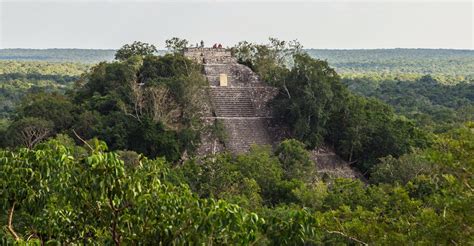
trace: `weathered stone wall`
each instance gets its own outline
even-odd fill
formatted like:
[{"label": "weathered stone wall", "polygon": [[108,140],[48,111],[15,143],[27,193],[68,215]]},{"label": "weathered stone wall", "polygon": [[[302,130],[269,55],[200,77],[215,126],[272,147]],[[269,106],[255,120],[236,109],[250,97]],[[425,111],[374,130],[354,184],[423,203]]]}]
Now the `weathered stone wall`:
[{"label": "weathered stone wall", "polygon": [[220,74],[226,74],[228,78],[228,86],[235,87],[263,86],[263,83],[259,80],[257,75],[249,68],[243,65],[236,63],[230,63],[226,64],[204,64],[204,72],[211,86],[219,86],[219,78]]},{"label": "weathered stone wall", "polygon": [[278,93],[279,91],[277,88],[268,86],[262,86],[260,87],[253,87],[249,88],[250,97],[255,109],[255,116],[258,117],[266,117],[270,118],[273,117],[273,113],[271,108],[269,104]]},{"label": "weathered stone wall", "polygon": [[359,179],[363,181],[366,181],[362,174],[351,168],[349,163],[348,163],[338,156],[333,149],[327,146],[321,146],[323,147],[316,148],[310,152],[311,159],[316,163],[316,169],[317,173],[330,177],[339,177],[355,179]]},{"label": "weathered stone wall", "polygon": [[210,93],[214,110],[215,116],[220,117],[255,117],[255,109],[249,94],[249,88],[243,87],[215,87],[210,89]]},{"label": "weathered stone wall", "polygon": [[202,117],[206,118],[208,117],[212,117],[214,116],[212,103],[210,100],[210,91],[208,87],[203,87],[205,88],[201,88],[199,92],[201,94],[199,95],[200,101],[200,110]]},{"label": "weathered stone wall", "polygon": [[209,155],[214,154],[225,151],[225,149],[226,149],[224,145],[223,140],[218,138],[213,131],[213,126],[217,120],[217,119],[210,117],[208,118],[204,118],[202,119],[203,125],[204,126],[201,132],[201,143],[196,151],[196,155],[199,156],[203,157]]},{"label": "weathered stone wall", "polygon": [[265,119],[253,117],[240,117],[238,118],[226,118],[222,120],[227,130],[227,137],[225,141],[225,147],[233,153],[241,153],[249,151],[250,147],[255,144],[256,145],[272,145],[272,140],[267,130],[266,125]]},{"label": "weathered stone wall", "polygon": [[231,52],[223,48],[188,48],[184,50],[184,55],[189,58],[199,63],[208,64],[216,64],[235,63],[237,62],[235,58],[231,56]]}]

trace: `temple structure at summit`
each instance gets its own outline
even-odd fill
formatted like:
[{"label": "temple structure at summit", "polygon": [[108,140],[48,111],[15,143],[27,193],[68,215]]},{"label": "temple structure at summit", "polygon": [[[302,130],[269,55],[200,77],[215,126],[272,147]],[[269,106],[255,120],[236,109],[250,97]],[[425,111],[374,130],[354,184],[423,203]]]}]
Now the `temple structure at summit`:
[{"label": "temple structure at summit", "polygon": [[252,144],[265,145],[273,145],[273,140],[268,130],[268,125],[272,115],[271,109],[268,105],[268,101],[274,97],[278,91],[276,88],[265,85],[251,69],[244,65],[238,63],[228,50],[221,48],[190,48],[185,50],[185,56],[203,65],[203,72],[209,83],[209,96],[211,104],[211,110],[206,116],[207,119],[218,120],[224,124],[227,135],[224,141],[224,148],[234,153],[240,153],[248,151]]},{"label": "temple structure at summit", "polygon": [[[273,118],[273,114],[269,103],[278,93],[279,89],[267,85],[248,67],[238,63],[229,50],[222,48],[186,48],[183,55],[203,65],[203,73],[208,82],[208,87],[204,90],[207,94],[208,104],[203,113],[203,120],[209,127],[218,124],[224,126],[225,138],[219,139],[210,132],[203,134],[199,151],[199,155],[206,155],[224,151],[228,151],[234,154],[244,153],[250,150],[252,145],[262,145],[275,146],[284,139],[291,136],[286,127],[277,125]],[[310,152],[319,172],[331,175],[356,178],[362,176],[355,172],[339,157],[329,147],[321,147]]]}]

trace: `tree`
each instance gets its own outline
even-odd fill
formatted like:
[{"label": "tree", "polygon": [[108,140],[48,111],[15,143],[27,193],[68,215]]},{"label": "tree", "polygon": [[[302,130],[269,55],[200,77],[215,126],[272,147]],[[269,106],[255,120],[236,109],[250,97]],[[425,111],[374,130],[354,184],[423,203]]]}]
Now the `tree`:
[{"label": "tree", "polygon": [[28,95],[24,98],[17,111],[17,118],[35,117],[49,121],[53,123],[53,132],[58,133],[71,127],[74,121],[74,114],[77,110],[76,105],[74,105],[68,97],[57,93],[33,93]]},{"label": "tree", "polygon": [[172,37],[174,38],[168,39],[165,41],[166,45],[165,47],[169,50],[175,53],[179,53],[181,52],[188,47],[189,41],[185,39],[181,39],[177,37]]},{"label": "tree", "polygon": [[145,43],[138,41],[136,41],[131,44],[127,44],[123,46],[116,52],[115,57],[116,60],[124,61],[133,56],[139,56],[144,57],[150,55],[152,55],[157,52],[157,50],[155,46],[151,44]]},{"label": "tree", "polygon": [[281,142],[277,147],[275,151],[275,155],[278,156],[280,162],[285,172],[285,178],[290,180],[293,179],[299,179],[308,182],[312,181],[316,174],[316,167],[314,162],[312,161],[308,152],[305,148],[304,144],[294,139],[289,139]]},{"label": "tree", "polygon": [[391,156],[388,156],[381,159],[379,164],[376,165],[371,172],[371,176],[370,181],[376,183],[393,183],[406,184],[410,181],[414,180],[416,176],[423,175],[427,175],[433,173],[433,164],[430,163],[418,153],[414,152],[416,153],[406,154],[397,158],[397,159]]},{"label": "tree", "polygon": [[[0,150],[0,198],[3,204],[2,208],[8,210],[7,228],[11,236],[17,241],[22,240],[23,235],[27,232],[23,224],[26,223],[28,232],[35,234],[37,238],[42,233],[34,230],[38,229],[51,232],[55,226],[53,214],[58,211],[48,211],[45,209],[49,202],[56,203],[58,198],[54,193],[59,189],[68,185],[72,173],[70,171],[71,165],[74,158],[70,155],[68,149],[63,146],[56,144],[53,140],[53,144],[42,144],[38,145],[36,150],[23,148],[16,151]],[[19,227],[23,233],[16,232],[14,224],[23,226]],[[24,223],[15,223],[15,220],[23,222]]]},{"label": "tree", "polygon": [[202,160],[191,159],[179,167],[179,172],[183,177],[184,182],[188,183],[192,190],[197,193],[200,197],[207,198],[225,199],[227,201],[240,205],[240,206],[254,210],[262,206],[261,189],[254,179],[243,175],[238,168],[237,164],[230,154],[226,153],[222,153],[214,156],[210,156]]},{"label": "tree", "polygon": [[305,54],[298,54],[294,56],[294,66],[284,79],[285,81],[282,91],[274,100],[275,114],[289,125],[293,130],[294,135],[297,139],[301,140],[311,148],[322,144],[327,133],[327,125],[333,112],[339,109],[345,100],[344,98],[347,92],[340,82],[338,75],[325,61],[315,60]]},{"label": "tree", "polygon": [[[7,227],[11,236],[18,241],[23,240],[30,231],[43,243],[53,239],[70,244],[91,243],[125,245],[141,243],[150,244],[160,241],[165,244],[180,244],[191,241],[200,243],[223,244],[247,244],[255,242],[260,226],[265,222],[255,214],[249,213],[237,206],[226,202],[209,199],[200,199],[194,196],[185,185],[175,186],[167,182],[168,164],[162,159],[151,160],[144,157],[133,165],[125,165],[116,152],[107,152],[105,143],[95,140],[87,143],[90,152],[85,156],[76,158],[72,156],[69,148],[60,144],[56,141],[51,141],[41,145],[35,150],[23,149],[16,151],[0,151],[0,181],[2,205],[4,209],[8,210]],[[22,222],[15,225],[27,224],[20,227],[22,233],[18,233],[13,226],[15,219]],[[13,215],[17,208],[18,216]]]},{"label": "tree", "polygon": [[370,173],[373,166],[377,164],[380,158],[390,155],[397,157],[412,151],[412,148],[425,148],[429,143],[429,137],[425,132],[415,126],[412,121],[406,119],[395,114],[390,106],[376,99],[367,99],[357,95],[350,94],[345,103],[338,111],[333,112],[328,127],[327,141],[334,145],[337,153],[347,160],[354,164],[362,171],[366,173]]},{"label": "tree", "polygon": [[251,147],[251,149],[249,153],[237,156],[236,165],[241,174],[250,179],[254,179],[261,188],[261,194],[264,204],[269,205],[275,205],[281,203],[291,203],[297,199],[291,191],[300,184],[299,182],[291,180],[283,180],[284,172],[281,164],[276,156],[272,152],[268,146],[255,146],[257,145]]},{"label": "tree", "polygon": [[30,117],[26,117],[13,122],[10,126],[7,133],[9,137],[10,144],[13,146],[23,146],[31,149],[37,144],[49,136],[53,129],[53,123],[49,121],[43,119]]},{"label": "tree", "polygon": [[87,138],[97,137],[106,141],[109,147],[114,150],[121,149],[133,150],[144,154],[149,157],[164,156],[171,161],[179,159],[184,151],[192,152],[199,143],[200,115],[203,96],[200,90],[202,85],[206,83],[205,79],[200,72],[200,66],[192,62],[181,54],[167,54],[163,56],[149,55],[145,57],[134,56],[124,61],[118,61],[111,63],[101,63],[92,68],[90,72],[84,76],[83,85],[73,93],[74,101],[84,112],[80,113],[74,126],[78,133]]},{"label": "tree", "polygon": [[285,86],[285,82],[284,77],[288,69],[294,65],[293,58],[294,55],[301,54],[303,46],[296,40],[290,41],[285,41],[270,37],[268,44],[256,44],[245,41],[240,42],[231,49],[233,56],[237,58],[239,63],[243,64],[250,67],[254,71],[266,82],[271,85],[278,86]]}]

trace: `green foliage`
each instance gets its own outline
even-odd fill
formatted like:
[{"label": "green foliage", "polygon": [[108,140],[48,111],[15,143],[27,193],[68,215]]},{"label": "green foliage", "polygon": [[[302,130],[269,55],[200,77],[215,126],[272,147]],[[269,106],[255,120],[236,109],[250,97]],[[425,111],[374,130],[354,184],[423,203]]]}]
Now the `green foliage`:
[{"label": "green foliage", "polygon": [[425,76],[415,80],[405,80],[401,79],[381,80],[371,77],[352,79],[344,79],[344,83],[353,91],[364,96],[377,98],[393,106],[396,111],[415,121],[418,125],[426,128],[431,131],[444,131],[451,126],[464,122],[473,120],[474,110],[473,98],[474,92],[474,84],[458,80],[456,85],[444,85],[439,81],[430,76]]},{"label": "green foliage", "polygon": [[233,56],[237,58],[239,63],[246,65],[259,74],[260,77],[267,82],[273,85],[277,85],[281,82],[279,79],[285,71],[283,67],[293,64],[292,56],[302,53],[302,45],[297,40],[289,41],[289,42],[273,38],[269,38],[269,44],[256,44],[245,41],[240,42],[231,49]]},{"label": "green foliage", "polygon": [[355,162],[360,169],[365,173],[381,158],[389,155],[398,156],[410,152],[413,147],[423,148],[429,144],[429,140],[425,132],[420,130],[410,121],[396,115],[389,106],[376,100],[368,99],[352,94],[341,82],[339,75],[329,66],[328,62],[314,59],[307,54],[301,52],[297,44],[296,48],[287,47],[284,42],[273,40],[270,45],[258,45],[242,42],[234,48],[234,52],[241,63],[249,64],[260,76],[266,82],[280,88],[280,92],[273,101],[274,116],[290,127],[293,136],[304,143],[309,149],[328,143],[334,146],[338,154],[350,162]]},{"label": "green foliage", "polygon": [[[201,101],[199,90],[206,82],[200,72],[200,66],[190,61],[180,54],[170,54],[163,56],[155,56],[147,53],[151,48],[146,44],[135,43],[125,47],[119,55],[123,56],[126,52],[139,53],[145,57],[134,55],[127,59],[110,63],[103,62],[96,65],[76,83],[76,88],[65,95],[54,93],[37,93],[31,94],[24,99],[22,104],[16,109],[13,126],[27,117],[33,117],[52,122],[53,128],[47,134],[66,133],[78,140],[77,133],[80,138],[89,139],[96,137],[106,141],[112,150],[133,150],[150,157],[164,156],[169,160],[178,160],[184,151],[193,151],[199,143],[200,115],[199,109]],[[21,135],[19,128],[10,127],[9,134],[14,135]],[[9,145],[18,146],[20,142],[16,140]]]},{"label": "green foliage", "polygon": [[208,198],[224,199],[235,203],[247,208],[254,210],[262,206],[261,188],[253,178],[247,177],[241,173],[235,160],[229,154],[221,154],[216,156],[207,158],[203,160],[192,160],[187,162],[182,166],[178,170],[183,179],[191,188],[195,192],[201,197]]},{"label": "green foliage", "polygon": [[310,208],[313,210],[321,210],[325,204],[324,203],[325,199],[328,194],[328,185],[321,181],[317,181],[309,184],[300,186],[292,190],[292,192],[297,199],[299,204],[304,207]]},{"label": "green foliage", "polygon": [[189,41],[185,39],[181,39],[177,37],[174,37],[165,41],[165,47],[169,50],[176,53],[181,52],[189,45]]},{"label": "green foliage", "polygon": [[[395,114],[391,107],[375,99],[369,99],[353,94],[342,85],[338,76],[327,62],[313,59],[301,52],[298,44],[271,39],[269,45],[242,43],[233,50],[241,62],[247,63],[268,83],[280,87],[280,94],[274,103],[299,140],[285,140],[272,151],[269,147],[254,146],[249,153],[234,156],[226,153],[178,162],[183,152],[194,150],[199,138],[199,88],[206,83],[200,73],[201,68],[178,53],[163,56],[135,55],[120,61],[98,64],[76,84],[76,89],[65,94],[37,92],[27,96],[11,115],[11,120],[0,120],[0,138],[14,146],[24,145],[30,148],[0,149],[0,205],[4,212],[0,213],[0,244],[37,245],[81,244],[116,245],[160,244],[301,245],[418,244],[422,245],[445,244],[469,245],[473,240],[474,133],[472,121],[453,130],[446,130],[470,117],[470,84],[444,86],[426,76],[415,83],[365,80],[344,80],[350,89],[375,96],[395,106],[397,111],[416,121],[419,126],[449,122],[439,128],[445,133],[430,136],[415,126],[415,122]],[[347,179],[320,179],[305,145],[316,146],[324,141],[332,145],[340,155],[370,174],[370,183]],[[427,110],[418,118],[404,111],[414,105]],[[3,77],[13,82],[24,76],[9,74]],[[68,85],[70,77],[50,77]],[[433,118],[435,123],[423,124],[426,114]],[[77,146],[74,139],[84,138],[83,146]],[[426,105],[441,105],[439,112]],[[44,142],[45,136],[57,134],[53,139]],[[32,75],[27,80],[37,79]]]},{"label": "green foliage", "polygon": [[223,142],[228,138],[224,123],[223,124],[222,120],[216,119],[212,125],[211,131],[213,136],[216,136],[219,141]]},{"label": "green foliage", "polygon": [[275,155],[277,156],[281,164],[284,171],[284,175],[286,179],[299,179],[303,180],[308,181],[314,176],[315,165],[313,161],[312,161],[308,152],[305,148],[304,144],[294,139],[289,139],[281,142],[277,147],[275,151]]},{"label": "green foliage", "polygon": [[311,184],[313,180],[319,179],[314,171],[314,163],[309,159],[309,155],[301,143],[295,140],[286,140],[279,147],[276,155],[266,146],[253,146],[249,153],[233,156],[225,153],[209,157],[203,160],[194,160],[186,162],[183,166],[178,168],[179,176],[196,192],[202,197],[209,197],[222,198],[236,203],[247,208],[256,209],[264,205],[271,206],[279,204],[289,204],[298,201],[298,197],[309,201],[310,192],[317,188],[318,184]]},{"label": "green foliage", "polygon": [[373,165],[381,158],[390,155],[397,157],[405,153],[409,153],[414,148],[424,148],[430,144],[430,139],[426,132],[416,127],[412,121],[394,114],[392,109],[387,105],[377,100],[351,95],[347,100],[347,104],[343,105],[341,109],[333,114],[329,128],[329,133],[327,140],[335,145],[337,152],[351,162],[357,162],[359,168],[365,172],[370,170]]},{"label": "green foliage", "polygon": [[89,65],[76,64],[70,63],[25,62],[11,61],[0,61],[0,118],[4,118],[11,117],[14,112],[17,105],[24,99],[26,95],[30,93],[51,92],[64,93],[68,88],[72,88],[74,81],[78,80],[81,74],[88,70]]},{"label": "green foliage", "polygon": [[469,50],[429,49],[381,49],[359,50],[324,50],[310,49],[305,51],[313,57],[319,59],[326,60],[345,78],[356,78],[370,76],[381,78],[379,80],[391,80],[398,77],[404,80],[412,80],[417,79],[425,75],[430,74],[447,83],[456,83],[460,81],[473,79],[474,63],[474,51]]},{"label": "green foliage", "polygon": [[0,119],[0,148],[4,147],[6,146],[2,146],[7,144],[7,139],[6,134],[7,136],[8,125],[9,127],[10,123],[7,119]]},{"label": "green foliage", "polygon": [[64,84],[68,82],[72,82],[75,80],[91,66],[87,64],[74,63],[73,61],[61,63],[54,62],[34,61],[18,61],[0,60],[0,72],[2,80],[25,80],[25,79],[42,81],[47,80],[52,80],[57,81],[58,84]]},{"label": "green foliage", "polygon": [[38,61],[59,63],[70,62],[89,64],[105,61],[110,61],[114,59],[114,55],[117,50],[107,49],[62,49],[55,48],[51,49],[0,49],[0,60],[15,61],[21,61],[21,63],[28,61]]},{"label": "green foliage", "polygon": [[265,204],[276,204],[282,202],[288,202],[294,199],[291,193],[293,183],[283,181],[283,169],[278,159],[272,154],[270,149],[264,146],[263,147],[257,146],[253,146],[251,151],[246,155],[242,155],[238,156],[236,161],[240,172],[246,177],[254,179],[261,188],[262,190],[262,197]]},{"label": "green foliage", "polygon": [[308,211],[304,209],[294,209],[283,207],[270,211],[271,215],[265,228],[265,233],[269,241],[267,245],[290,245],[321,244],[320,232],[317,223],[317,219]]},{"label": "green foliage", "polygon": [[22,102],[17,109],[16,118],[19,119],[29,117],[43,118],[52,122],[54,126],[54,131],[58,132],[64,129],[70,128],[74,122],[74,114],[78,111],[77,106],[72,103],[69,98],[63,95],[54,93],[34,93],[26,96],[22,101]]},{"label": "green foliage", "polygon": [[139,41],[136,41],[131,44],[127,44],[123,46],[118,50],[116,51],[115,55],[115,59],[123,61],[128,59],[132,57],[133,56],[139,56],[143,57],[147,56],[152,55],[157,52],[157,50],[155,46],[151,44],[144,43]]},{"label": "green foliage", "polygon": [[80,134],[84,134],[87,138],[98,137],[103,139],[114,149],[124,149],[133,150],[151,157],[164,156],[170,160],[178,160],[184,150],[192,151],[198,144],[199,135],[197,131],[200,127],[199,112],[198,107],[200,107],[199,92],[200,86],[206,82],[200,73],[200,67],[179,54],[170,54],[163,56],[147,56],[143,59],[135,56],[123,62],[105,63],[98,64],[85,78],[84,85],[75,93],[75,100],[77,104],[85,106],[89,113],[83,113],[80,121],[87,125],[78,126],[81,130]]},{"label": "green foliage", "polygon": [[382,158],[380,163],[376,165],[371,173],[371,181],[377,183],[382,182],[396,184],[394,183],[405,184],[412,180],[417,176],[425,174],[433,173],[433,169],[432,165],[423,157],[416,153],[412,153],[401,156],[397,159],[391,156],[386,157]]},{"label": "green foliage", "polygon": [[[134,166],[126,166],[116,153],[105,152],[106,146],[99,142],[92,143],[90,153],[82,158],[74,158],[67,147],[51,141],[34,150],[22,149],[17,152],[4,151],[0,152],[0,169],[2,190],[1,197],[6,208],[16,207],[14,223],[19,232],[19,239],[27,237],[28,233],[34,233],[41,241],[56,240],[69,243],[130,244],[160,241],[169,244],[178,244],[191,241],[205,243],[230,244],[247,244],[255,240],[258,229],[263,222],[257,215],[245,212],[237,206],[221,201],[199,199],[193,196],[185,186],[174,186],[164,181],[167,174],[167,163],[162,159],[150,160],[143,158]],[[19,221],[25,222],[28,226],[22,227]]]},{"label": "green foliage", "polygon": [[[0,150],[0,196],[4,210],[13,211],[11,227],[18,237],[17,243],[24,243],[32,234],[35,239],[29,243],[106,244],[183,244],[190,242],[202,244],[250,244],[277,245],[326,244],[454,244],[467,245],[472,240],[474,220],[471,215],[473,199],[472,185],[474,133],[472,122],[463,127],[438,136],[432,147],[397,160],[390,158],[386,162],[391,165],[404,165],[420,159],[429,162],[433,169],[402,177],[404,184],[388,176],[385,184],[364,184],[358,180],[337,179],[325,184],[320,181],[293,188],[294,200],[269,206],[253,202],[268,189],[277,189],[266,184],[272,183],[281,186],[284,171],[278,158],[264,149],[255,148],[248,154],[235,157],[223,154],[198,162],[192,160],[179,167],[171,169],[169,163],[160,158],[151,160],[133,153],[127,153],[134,164],[124,164],[124,152],[107,152],[105,144],[95,140],[88,142],[88,153],[81,156],[74,155],[70,141],[63,137],[40,144],[33,149]],[[242,204],[246,209],[222,200],[195,197],[184,181],[203,197],[219,197]],[[11,230],[0,230],[3,242],[15,240]],[[302,144],[289,140],[281,148],[294,147],[299,150]],[[9,223],[6,215],[0,217],[6,229]]]},{"label": "green foliage", "polygon": [[53,131],[54,124],[50,121],[44,119],[31,117],[25,117],[13,122],[9,127],[6,132],[6,144],[10,146],[19,146],[26,147],[31,149],[37,144],[48,137],[48,136],[52,135]]},{"label": "green foliage", "polygon": [[327,133],[327,124],[331,117],[331,113],[338,109],[344,102],[344,90],[335,71],[328,66],[327,62],[315,60],[306,55],[294,55],[294,65],[283,80],[285,81],[282,91],[277,97],[274,102],[276,114],[285,120],[293,130],[296,137],[302,140],[310,147],[322,144]]},{"label": "green foliage", "polygon": [[[377,77],[381,80],[400,78],[404,80],[413,80],[427,74],[432,74],[438,80],[448,83],[456,83],[459,81],[472,79],[474,68],[473,60],[474,52],[470,50],[426,49],[385,49],[351,50],[309,49],[303,50],[315,59],[327,60],[332,67],[336,68],[337,72],[345,78],[356,78],[368,76]],[[114,59],[115,50],[81,49],[0,49],[0,60],[64,62],[68,62],[92,64],[104,61],[110,61]],[[283,42],[279,40],[274,39],[268,45],[277,45]],[[241,42],[239,46],[244,47],[249,42]],[[284,43],[288,49],[289,41]],[[292,41],[291,43],[297,44],[298,42]],[[164,54],[161,50],[157,53]]]}]

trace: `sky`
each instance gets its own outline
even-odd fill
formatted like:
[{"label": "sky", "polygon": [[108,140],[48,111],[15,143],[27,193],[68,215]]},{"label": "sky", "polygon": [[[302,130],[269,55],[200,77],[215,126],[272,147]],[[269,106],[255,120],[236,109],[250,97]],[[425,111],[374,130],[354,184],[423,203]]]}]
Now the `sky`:
[{"label": "sky", "polygon": [[0,48],[87,48],[116,49],[127,43],[137,40],[154,44],[160,49],[164,49],[164,41],[172,37],[187,38],[193,45],[203,39],[206,44],[221,43],[225,46],[231,46],[242,40],[265,44],[270,36],[285,40],[297,39],[307,48],[334,49],[412,48],[437,48],[474,49],[473,18],[473,0],[459,1],[393,0],[363,1],[357,0],[307,1],[193,0],[162,1],[158,0],[57,0],[53,1],[37,0],[0,0]]}]

